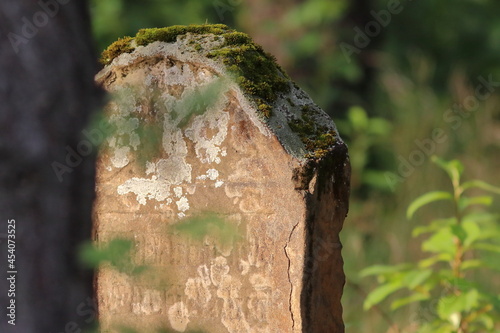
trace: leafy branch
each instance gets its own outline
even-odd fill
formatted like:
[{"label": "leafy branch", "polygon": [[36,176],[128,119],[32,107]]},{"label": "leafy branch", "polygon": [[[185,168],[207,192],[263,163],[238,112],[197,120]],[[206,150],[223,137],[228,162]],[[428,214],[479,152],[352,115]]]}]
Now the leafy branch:
[{"label": "leafy branch", "polygon": [[420,323],[418,332],[462,333],[475,332],[494,332],[500,320],[500,297],[483,284],[473,279],[475,273],[481,272],[485,269],[494,269],[483,254],[488,253],[500,254],[498,215],[490,212],[486,209],[493,204],[493,199],[490,195],[470,196],[465,193],[472,189],[480,190],[500,195],[500,188],[479,180],[462,182],[461,177],[465,167],[457,160],[445,161],[434,156],[432,160],[447,173],[452,185],[452,192],[436,191],[429,192],[415,199],[407,208],[407,218],[411,220],[421,208],[435,202],[448,203],[453,207],[453,215],[447,218],[435,219],[427,225],[414,227],[412,236],[428,235],[420,248],[430,255],[414,264],[386,265],[377,265],[366,268],[361,272],[361,276],[377,276],[380,285],[368,294],[363,307],[368,310],[391,296],[395,297],[390,306],[392,311],[411,303],[418,302],[429,310],[430,315]]}]

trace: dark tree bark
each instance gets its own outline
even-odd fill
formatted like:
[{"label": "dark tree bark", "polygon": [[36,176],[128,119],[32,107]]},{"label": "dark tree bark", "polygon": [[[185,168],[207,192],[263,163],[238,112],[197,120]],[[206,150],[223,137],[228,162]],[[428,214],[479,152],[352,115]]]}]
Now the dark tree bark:
[{"label": "dark tree bark", "polygon": [[[92,272],[82,269],[77,262],[77,246],[91,237],[91,208],[94,195],[95,148],[83,142],[82,131],[88,123],[92,112],[98,107],[101,93],[93,82],[97,67],[91,41],[89,18],[86,1],[68,0],[1,0],[0,5],[0,220],[0,332],[41,332],[46,333],[77,332],[93,320],[92,297]],[[15,219],[15,267],[8,267],[7,237],[13,229],[7,229],[7,223],[12,224]],[[10,323],[12,316],[8,316],[11,299],[15,299],[15,326]],[[7,293],[13,285],[5,277],[15,276],[15,298]],[[6,273],[13,270],[18,274]]]}]

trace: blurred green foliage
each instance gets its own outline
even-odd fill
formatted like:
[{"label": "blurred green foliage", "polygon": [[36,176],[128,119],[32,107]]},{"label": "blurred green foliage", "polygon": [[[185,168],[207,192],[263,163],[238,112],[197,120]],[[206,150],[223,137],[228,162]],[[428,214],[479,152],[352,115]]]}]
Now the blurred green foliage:
[{"label": "blurred green foliage", "polygon": [[241,240],[242,234],[237,225],[230,221],[222,215],[214,212],[202,212],[200,214],[180,220],[175,224],[171,226],[170,230],[181,235],[200,241],[204,241],[207,237],[214,240],[223,246],[230,246],[236,241]]},{"label": "blurred green foliage", "polygon": [[[347,57],[340,46],[343,42],[354,46],[361,30],[366,35],[367,24],[373,26],[394,1],[384,0],[280,0],[219,0],[209,1],[151,0],[136,2],[129,0],[92,1],[93,25],[99,51],[124,35],[134,35],[140,28],[161,27],[179,24],[223,23],[248,34],[278,59],[284,70],[337,122],[340,134],[348,144],[353,170],[353,187],[349,215],[342,233],[343,251],[347,281],[343,301],[346,330],[350,332],[386,332],[388,327],[379,312],[358,312],[364,300],[364,291],[373,289],[376,283],[359,277],[359,271],[376,263],[394,264],[421,260],[419,239],[412,239],[412,228],[402,221],[406,214],[405,207],[432,184],[439,188],[449,186],[441,173],[431,166],[429,153],[393,190],[383,176],[384,171],[398,172],[400,158],[407,158],[419,148],[415,142],[431,138],[435,128],[443,129],[447,139],[433,148],[433,153],[448,159],[457,158],[461,160],[473,178],[481,178],[491,183],[496,179],[500,163],[500,101],[496,82],[500,82],[500,21],[496,18],[500,10],[500,2],[492,0],[399,1],[401,11],[390,16],[390,21],[376,33],[370,32],[369,43]],[[461,115],[460,127],[453,127],[443,117],[448,111],[456,115],[474,95],[481,77],[492,79],[495,83],[491,96],[478,104],[474,111]],[[421,310],[417,302],[390,314],[392,322],[403,322]],[[430,204],[427,210],[420,212],[422,220],[437,218],[443,214],[439,207]],[[483,275],[476,278],[498,290],[500,284]],[[491,213],[500,213],[500,206],[495,198],[490,208]],[[484,255],[492,261],[497,260],[497,255]],[[414,327],[407,327],[408,332],[416,331]]]},{"label": "blurred green foliage", "polygon": [[148,267],[135,265],[132,259],[134,244],[131,240],[125,239],[117,238],[111,240],[105,244],[97,246],[92,243],[85,244],[80,250],[79,255],[83,264],[91,268],[95,268],[102,264],[108,264],[113,268],[121,272],[131,275],[137,275],[143,273]]},{"label": "blurred green foliage", "polygon": [[[414,302],[420,302],[425,310],[421,312],[414,323],[418,332],[462,333],[473,332],[498,332],[500,317],[500,295],[474,279],[474,273],[491,275],[491,270],[499,272],[498,265],[490,262],[483,256],[485,250],[500,255],[500,220],[498,214],[494,214],[486,209],[491,206],[494,199],[490,196],[465,194],[475,189],[500,194],[500,188],[478,180],[462,182],[461,177],[464,167],[458,160],[446,161],[433,157],[433,161],[447,173],[452,185],[451,191],[433,191],[420,196],[411,203],[407,210],[407,218],[411,219],[421,207],[441,201],[451,203],[451,217],[433,219],[430,224],[415,227],[412,234],[415,238],[423,234],[429,235],[422,243],[422,251],[430,254],[416,264],[376,265],[365,268],[360,274],[364,276],[376,275],[380,285],[370,293],[364,302],[364,308],[368,310],[395,293],[399,296],[392,301],[390,308],[393,311]],[[407,291],[401,298],[401,290]]]},{"label": "blurred green foliage", "polygon": [[217,78],[211,82],[198,88],[191,92],[186,92],[183,97],[170,113],[170,121],[180,128],[184,128],[193,117],[204,113],[209,109],[215,106],[216,104],[228,90],[231,83],[232,78]]},{"label": "blurred green foliage", "polygon": [[385,119],[378,117],[369,117],[366,111],[362,108],[358,106],[353,106],[347,110],[346,118],[336,121],[339,131],[342,135],[349,143],[350,159],[352,171],[351,182],[351,190],[361,196],[371,188],[382,191],[390,191],[389,185],[385,179],[383,170],[368,167],[370,156],[384,154],[384,146],[388,143],[392,129],[392,124]]}]

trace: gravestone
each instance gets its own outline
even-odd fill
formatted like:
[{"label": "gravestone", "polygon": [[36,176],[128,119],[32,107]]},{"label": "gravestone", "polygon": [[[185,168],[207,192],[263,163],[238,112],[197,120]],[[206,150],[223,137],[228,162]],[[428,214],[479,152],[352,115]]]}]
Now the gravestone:
[{"label": "gravestone", "polygon": [[160,329],[176,332],[343,332],[341,298],[344,281],[339,233],[348,209],[349,179],[350,168],[346,148],[332,121],[307,95],[291,81],[270,55],[266,53],[247,36],[222,25],[201,25],[142,30],[134,37],[121,39],[103,53],[104,69],[97,75],[97,81],[114,96],[105,111],[110,125],[115,128],[103,145],[98,162],[94,224],[97,243],[103,247],[115,238],[133,240],[132,262],[137,266],[145,266],[144,272],[137,274],[103,265],[97,279],[97,297],[102,332],[118,332],[121,327],[133,328],[141,332],[155,332]]}]

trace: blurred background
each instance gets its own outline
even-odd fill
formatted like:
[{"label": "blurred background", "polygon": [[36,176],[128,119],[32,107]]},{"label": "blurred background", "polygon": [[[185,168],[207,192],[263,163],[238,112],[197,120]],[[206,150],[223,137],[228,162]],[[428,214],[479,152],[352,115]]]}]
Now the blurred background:
[{"label": "blurred background", "polygon": [[[346,332],[389,332],[392,321],[405,332],[410,332],[419,324],[418,314],[425,310],[419,304],[392,312],[383,306],[366,312],[361,311],[365,296],[377,283],[372,279],[361,279],[358,274],[361,269],[374,264],[393,264],[416,260],[422,257],[419,240],[411,239],[411,229],[437,216],[449,216],[449,211],[434,205],[409,222],[405,216],[406,207],[416,197],[431,190],[449,190],[450,186],[444,172],[430,162],[430,155],[436,154],[445,159],[459,158],[466,166],[465,179],[479,178],[493,185],[500,185],[498,174],[500,163],[500,2],[492,0],[401,0],[181,0],[93,0],[92,5],[94,35],[99,52],[119,37],[134,35],[139,28],[161,27],[179,24],[223,23],[248,34],[267,51],[275,55],[279,63],[288,73],[336,122],[340,133],[349,146],[352,166],[352,189],[350,212],[341,235],[347,280],[343,301]],[[500,214],[499,201],[497,197],[493,209]],[[493,276],[478,276],[490,282]]]}]

